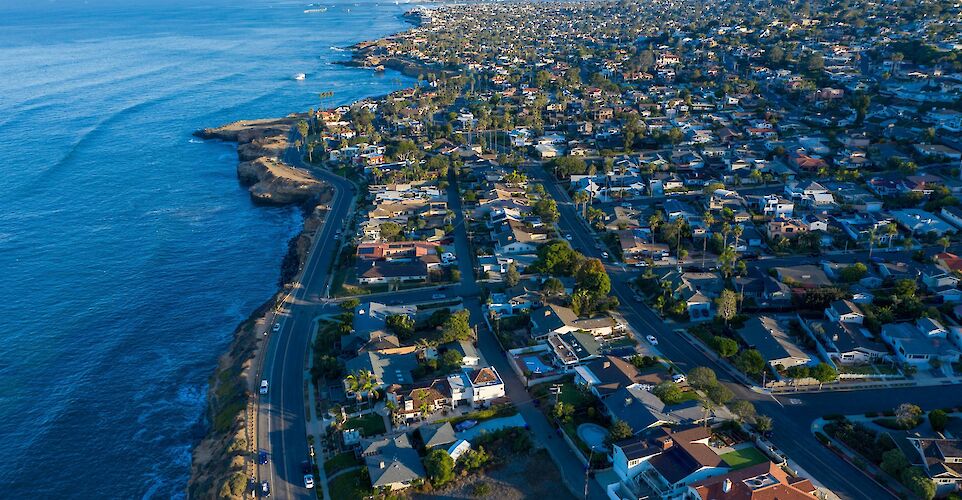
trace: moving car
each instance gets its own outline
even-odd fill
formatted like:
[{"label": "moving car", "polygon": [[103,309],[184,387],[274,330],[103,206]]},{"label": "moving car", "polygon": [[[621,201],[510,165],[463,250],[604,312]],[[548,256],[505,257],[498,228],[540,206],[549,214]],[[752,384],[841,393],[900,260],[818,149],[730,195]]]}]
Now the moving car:
[{"label": "moving car", "polygon": [[609,259],[609,254],[607,252],[603,251],[601,254],[603,258],[607,259],[608,257]]},{"label": "moving car", "polygon": [[265,395],[268,393],[268,389],[269,385],[267,380],[262,380],[261,382],[260,389],[259,391],[261,395]]},{"label": "moving car", "polygon": [[313,474],[305,474],[304,477],[304,482],[305,488],[310,489],[314,488],[314,478]]},{"label": "moving car", "polygon": [[572,241],[572,236],[569,232],[569,234],[565,234],[564,238],[568,241]]},{"label": "moving car", "polygon": [[646,335],[646,340],[653,345],[658,345],[658,342],[656,338],[652,335],[648,335],[647,337]]},{"label": "moving car", "polygon": [[272,331],[276,333],[276,332],[280,331],[281,327],[281,324],[277,322],[273,324]]}]

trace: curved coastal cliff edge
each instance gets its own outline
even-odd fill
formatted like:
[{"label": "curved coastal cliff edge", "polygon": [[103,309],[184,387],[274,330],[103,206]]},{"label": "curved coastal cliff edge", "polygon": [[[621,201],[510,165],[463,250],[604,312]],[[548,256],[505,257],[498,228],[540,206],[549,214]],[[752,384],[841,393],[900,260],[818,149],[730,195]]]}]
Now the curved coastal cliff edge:
[{"label": "curved coastal cliff edge", "polygon": [[251,412],[257,383],[256,373],[262,350],[267,345],[265,331],[274,308],[289,291],[288,287],[307,258],[316,230],[322,226],[332,194],[331,188],[304,170],[292,168],[280,160],[289,145],[288,140],[292,128],[302,116],[291,115],[278,119],[240,121],[220,127],[198,131],[194,135],[203,138],[237,142],[239,162],[237,169],[239,181],[248,187],[254,202],[278,205],[298,204],[305,213],[304,226],[299,234],[291,239],[281,267],[278,292],[259,307],[235,329],[232,340],[226,352],[220,356],[217,366],[208,383],[207,404],[207,428],[205,436],[197,443],[192,452],[191,476],[187,488],[188,498],[245,498],[250,474],[246,458],[253,452]]}]

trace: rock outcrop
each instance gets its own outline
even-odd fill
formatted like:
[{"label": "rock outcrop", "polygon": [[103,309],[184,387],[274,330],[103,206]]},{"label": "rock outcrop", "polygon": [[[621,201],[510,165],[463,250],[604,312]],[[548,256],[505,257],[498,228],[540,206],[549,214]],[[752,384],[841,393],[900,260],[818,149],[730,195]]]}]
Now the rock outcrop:
[{"label": "rock outcrop", "polygon": [[239,161],[237,171],[240,181],[247,186],[253,199],[259,203],[280,204],[301,203],[316,197],[327,189],[325,184],[317,179],[306,170],[294,168],[281,160],[290,146],[289,139],[292,127],[304,116],[293,114],[283,118],[239,121],[219,127],[197,131],[194,135],[206,139],[215,139],[236,142]]}]

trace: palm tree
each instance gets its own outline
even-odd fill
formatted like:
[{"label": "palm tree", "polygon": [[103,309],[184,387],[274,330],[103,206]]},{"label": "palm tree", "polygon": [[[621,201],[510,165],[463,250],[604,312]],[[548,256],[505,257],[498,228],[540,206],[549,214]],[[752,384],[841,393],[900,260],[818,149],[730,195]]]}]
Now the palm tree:
[{"label": "palm tree", "polygon": [[937,240],[937,243],[943,247],[943,252],[946,252],[948,247],[951,243],[951,241],[948,236],[943,236]]},{"label": "palm tree", "polygon": [[372,397],[377,397],[378,393],[375,377],[370,371],[364,370],[360,370],[345,377],[348,387],[348,391],[354,393],[359,406],[362,397],[362,393],[366,393],[369,402]]},{"label": "palm tree", "polygon": [[891,250],[894,237],[898,235],[898,230],[896,224],[888,224],[886,228],[885,232],[888,237],[888,248]]},{"label": "palm tree", "polygon": [[703,220],[705,224],[706,228],[706,233],[703,239],[703,245],[702,266],[704,269],[706,260],[707,244],[708,234],[710,231],[711,226],[715,221],[714,217],[711,211],[706,211],[703,216]]},{"label": "palm tree", "polygon": [[868,231],[869,243],[869,257],[871,258],[876,237],[877,233],[877,229],[874,227]]},{"label": "palm tree", "polygon": [[742,225],[735,225],[732,230],[733,234],[735,238],[735,244],[736,252],[738,246],[740,237],[743,233],[744,229]]},{"label": "palm tree", "polygon": [[660,212],[657,212],[650,216],[648,222],[650,227],[653,234],[656,232],[662,221],[662,217]]},{"label": "palm tree", "polygon": [[728,248],[727,239],[728,235],[731,233],[732,229],[731,225],[726,221],[722,226],[721,231],[723,235],[723,248]]},{"label": "palm tree", "polygon": [[579,191],[573,196],[573,201],[577,207],[581,207],[582,214],[583,218],[586,217],[587,203],[588,205],[589,198],[587,193],[583,191]]}]

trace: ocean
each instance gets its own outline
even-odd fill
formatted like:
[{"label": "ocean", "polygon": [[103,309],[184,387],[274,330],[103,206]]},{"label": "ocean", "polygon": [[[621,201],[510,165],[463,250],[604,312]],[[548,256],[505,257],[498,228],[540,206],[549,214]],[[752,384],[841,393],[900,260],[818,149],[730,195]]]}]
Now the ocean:
[{"label": "ocean", "polygon": [[[253,0],[31,2],[0,0],[0,173],[4,180],[0,208],[0,434],[6,466],[0,469],[0,496],[7,498],[183,498],[194,444],[203,435],[206,382],[238,322],[275,292],[282,256],[302,221],[297,209],[255,206],[235,178],[236,157],[234,145],[192,139],[193,130],[246,118],[273,117],[318,106],[318,92],[334,91],[327,105],[383,94],[412,83],[410,78],[329,64],[350,57],[340,47],[405,29],[401,15],[408,5],[385,1],[323,2],[327,12],[304,13],[308,2]],[[304,72],[308,79],[296,82],[291,76]]]}]

